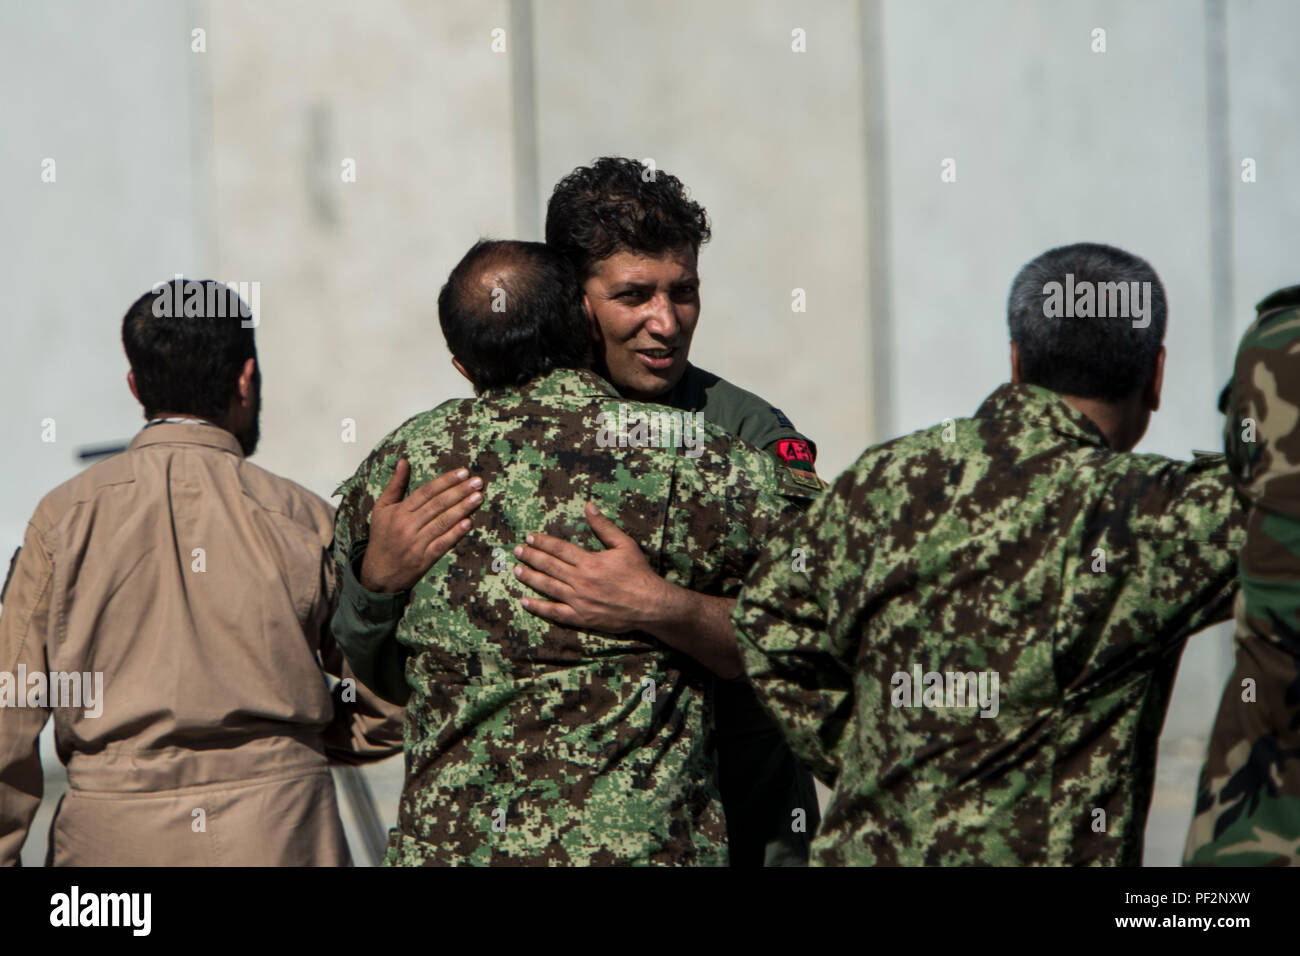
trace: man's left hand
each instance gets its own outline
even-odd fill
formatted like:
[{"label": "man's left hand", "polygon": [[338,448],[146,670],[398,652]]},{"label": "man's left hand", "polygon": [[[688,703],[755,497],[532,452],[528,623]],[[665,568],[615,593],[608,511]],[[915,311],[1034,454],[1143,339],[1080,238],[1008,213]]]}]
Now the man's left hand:
[{"label": "man's left hand", "polygon": [[528,535],[526,545],[514,549],[520,563],[514,571],[524,583],[552,600],[521,599],[524,609],[567,627],[617,634],[648,627],[665,601],[666,582],[651,569],[635,540],[626,534],[589,502],[585,508],[586,520],[607,550],[594,552],[547,534]]}]

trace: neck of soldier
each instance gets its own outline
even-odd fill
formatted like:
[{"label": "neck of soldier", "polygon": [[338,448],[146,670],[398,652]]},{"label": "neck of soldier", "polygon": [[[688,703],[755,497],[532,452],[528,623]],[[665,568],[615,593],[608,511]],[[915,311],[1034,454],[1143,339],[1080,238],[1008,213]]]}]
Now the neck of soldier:
[{"label": "neck of soldier", "polygon": [[1150,417],[1150,412],[1140,391],[1127,398],[1115,401],[1066,395],[1061,396],[1099,427],[1105,437],[1109,447],[1118,451],[1131,451],[1144,436]]},{"label": "neck of soldier", "polygon": [[148,420],[169,419],[192,419],[205,421],[228,431],[233,431],[228,426],[225,421],[210,417],[191,413],[167,411],[168,410],[159,410],[147,416]]}]

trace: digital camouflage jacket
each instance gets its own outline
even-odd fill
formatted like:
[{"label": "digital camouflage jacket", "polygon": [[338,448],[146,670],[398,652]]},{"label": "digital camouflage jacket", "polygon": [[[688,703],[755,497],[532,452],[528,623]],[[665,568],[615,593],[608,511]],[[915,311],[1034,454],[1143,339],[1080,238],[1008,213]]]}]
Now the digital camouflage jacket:
[{"label": "digital camouflage jacket", "polygon": [[733,617],[751,682],[800,755],[834,791],[813,847],[814,862],[825,864],[1137,864],[1140,860],[1159,735],[1179,658],[1188,635],[1227,616],[1235,586],[1235,547],[1240,543],[1242,518],[1222,459],[1187,462],[1111,450],[1096,424],[1055,393],[1032,385],[1003,385],[974,414],[868,449],[794,527],[768,546],[742,592]]},{"label": "digital camouflage jacket", "polygon": [[411,649],[405,670],[410,690],[405,730],[406,780],[387,860],[391,864],[560,864],[725,863],[727,838],[714,782],[710,680],[702,667],[644,634],[611,635],[574,631],[527,613],[517,602],[532,593],[515,577],[513,549],[536,530],[599,548],[582,515],[590,499],[637,541],[656,572],[685,588],[722,597],[736,594],[763,541],[799,512],[782,497],[771,457],[703,422],[697,448],[635,445],[639,441],[667,443],[665,419],[656,432],[637,432],[638,416],[673,414],[671,408],[621,401],[611,385],[590,371],[558,370],[517,389],[498,389],[417,415],[384,439],[343,487],[334,547],[341,563],[368,533],[369,513],[401,456],[409,458],[412,488],[462,464],[485,478],[485,499],[467,536],[412,590],[395,638]]}]

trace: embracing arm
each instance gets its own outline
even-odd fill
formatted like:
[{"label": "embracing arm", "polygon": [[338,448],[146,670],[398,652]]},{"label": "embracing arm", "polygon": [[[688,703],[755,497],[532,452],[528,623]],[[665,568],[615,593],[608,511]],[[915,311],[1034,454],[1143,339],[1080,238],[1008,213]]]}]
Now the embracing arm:
[{"label": "embracing arm", "polygon": [[845,597],[861,588],[868,577],[873,540],[870,522],[857,517],[869,514],[862,497],[864,484],[855,483],[853,471],[844,473],[836,487],[817,500],[803,517],[771,538],[743,585],[733,616],[747,678],[761,704],[780,728],[795,754],[822,782],[832,787],[839,775],[841,746],[855,706],[853,679],[857,644],[853,626],[844,613]]},{"label": "embracing arm", "polygon": [[729,618],[735,600],[696,593],[662,579],[652,570],[636,542],[589,502],[585,510],[586,519],[606,549],[595,553],[546,534],[532,534],[514,552],[521,562],[514,572],[528,586],[553,600],[522,599],[524,609],[565,626],[616,634],[641,630],[694,658],[721,678],[732,679],[742,675],[741,660]]}]

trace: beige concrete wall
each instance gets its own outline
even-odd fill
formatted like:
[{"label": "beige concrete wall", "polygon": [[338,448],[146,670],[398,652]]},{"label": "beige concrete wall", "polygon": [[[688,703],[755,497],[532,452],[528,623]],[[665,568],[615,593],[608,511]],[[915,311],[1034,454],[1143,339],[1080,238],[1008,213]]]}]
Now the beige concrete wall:
[{"label": "beige concrete wall", "polygon": [[[383,435],[412,414],[470,391],[451,367],[437,323],[436,295],[452,266],[479,236],[513,234],[513,190],[509,55],[491,52],[491,32],[509,19],[506,0],[427,3],[384,0],[362,4],[329,0],[294,3],[221,2],[208,5],[213,266],[221,277],[262,281],[262,311],[257,340],[264,373],[263,442],[256,461],[328,495]],[[342,441],[344,418],[356,421],[355,444]],[[343,182],[341,163],[355,159],[356,182]]]}]

